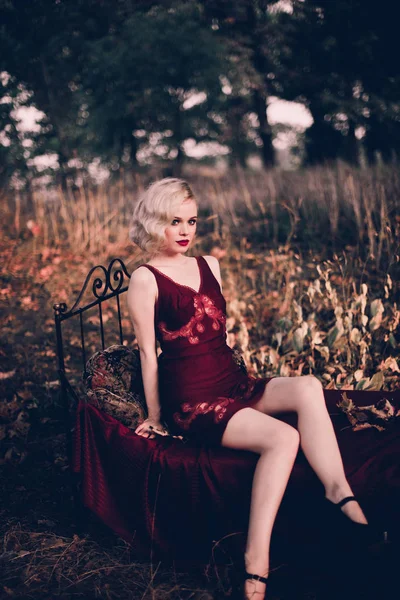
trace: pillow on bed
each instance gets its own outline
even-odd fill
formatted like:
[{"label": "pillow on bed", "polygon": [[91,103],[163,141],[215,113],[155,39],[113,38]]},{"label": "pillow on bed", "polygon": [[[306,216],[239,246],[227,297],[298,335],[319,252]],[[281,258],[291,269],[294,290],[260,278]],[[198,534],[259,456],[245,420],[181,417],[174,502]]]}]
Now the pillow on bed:
[{"label": "pillow on bed", "polygon": [[140,354],[138,350],[131,349],[122,345],[113,345],[103,350],[96,352],[86,363],[86,375],[84,379],[88,400],[106,413],[114,417],[128,427],[134,429],[147,417],[147,413],[140,366]]},{"label": "pillow on bed", "polygon": [[[103,350],[97,352],[86,362],[86,376],[84,380],[88,401],[94,404],[107,414],[109,414],[133,430],[147,418],[147,410],[141,374],[140,357],[139,351],[122,345],[113,345]],[[243,371],[247,373],[245,363],[240,353],[234,348],[233,358]]]}]

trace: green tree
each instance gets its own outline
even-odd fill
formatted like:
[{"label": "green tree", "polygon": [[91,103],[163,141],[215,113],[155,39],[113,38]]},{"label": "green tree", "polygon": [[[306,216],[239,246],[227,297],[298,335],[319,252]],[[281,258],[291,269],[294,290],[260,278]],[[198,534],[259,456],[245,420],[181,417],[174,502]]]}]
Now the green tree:
[{"label": "green tree", "polygon": [[[278,91],[275,80],[275,73],[279,63],[278,41],[280,37],[279,28],[279,18],[271,9],[277,4],[277,0],[236,0],[232,2],[213,0],[204,0],[205,9],[209,21],[224,41],[230,61],[230,65],[226,75],[232,90],[227,103],[226,116],[234,147],[234,152],[240,164],[245,164],[246,155],[251,148],[259,151],[265,168],[275,164],[275,156],[273,146],[273,132],[267,116],[268,99],[272,95],[276,95]],[[255,118],[249,118],[252,114]]]},{"label": "green tree", "polygon": [[[87,60],[84,71],[84,86],[88,93],[89,128],[96,137],[98,148],[103,156],[112,154],[118,162],[125,157],[125,161],[136,165],[139,150],[154,139],[158,140],[155,150],[161,158],[168,160],[174,159],[178,171],[184,158],[184,142],[189,136],[198,141],[214,139],[218,132],[218,125],[209,114],[212,102],[211,98],[220,93],[219,77],[224,59],[223,49],[212,30],[204,26],[201,7],[195,2],[171,2],[166,4],[153,2],[150,8],[145,4],[131,10],[126,19],[101,38],[87,44]],[[193,94],[203,94],[205,100],[189,109],[184,105]]]},{"label": "green tree", "polygon": [[25,106],[29,103],[29,95],[13,78],[4,72],[0,74],[0,190],[6,191],[8,188],[12,179],[14,178],[14,182],[20,189],[24,189],[30,192],[30,169],[28,165],[28,161],[31,156],[31,147],[34,144],[29,135],[20,131],[17,114],[18,109]]},{"label": "green tree", "polygon": [[359,0],[339,0],[333,3],[314,0],[292,0],[293,14],[280,14],[280,19],[286,51],[281,56],[281,69],[278,73],[284,99],[304,101],[313,116],[314,124],[306,133],[306,147],[309,164],[340,157],[351,163],[357,163],[359,159],[359,143],[356,135],[357,127],[364,127],[367,133],[364,144],[372,147],[368,153],[371,159],[374,151],[380,149],[385,155],[390,147],[398,146],[398,141],[388,136],[383,140],[379,133],[398,123],[398,102],[399,80],[394,63],[393,41],[394,27],[389,23],[387,11],[378,11],[376,6]]},{"label": "green tree", "polygon": [[80,117],[82,99],[79,94],[79,89],[83,44],[87,37],[109,26],[101,4],[91,0],[82,0],[72,3],[65,0],[33,0],[29,3],[22,0],[9,0],[0,2],[0,70],[5,71],[31,92],[31,104],[45,113],[46,118],[43,137],[37,136],[38,143],[44,148],[49,140],[52,150],[57,152],[60,166],[61,183],[65,189],[69,171],[68,162],[77,156],[77,151],[83,142],[82,121]]}]

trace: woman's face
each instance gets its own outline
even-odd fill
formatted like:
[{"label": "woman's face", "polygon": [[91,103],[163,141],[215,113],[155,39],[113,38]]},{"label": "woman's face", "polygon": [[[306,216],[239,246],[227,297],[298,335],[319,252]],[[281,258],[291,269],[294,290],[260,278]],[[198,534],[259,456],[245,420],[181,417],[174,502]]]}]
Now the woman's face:
[{"label": "woman's face", "polygon": [[197,204],[192,198],[191,200],[182,201],[178,208],[175,209],[175,213],[169,225],[165,228],[165,233],[163,251],[174,254],[184,254],[190,246],[195,236],[197,219]]}]

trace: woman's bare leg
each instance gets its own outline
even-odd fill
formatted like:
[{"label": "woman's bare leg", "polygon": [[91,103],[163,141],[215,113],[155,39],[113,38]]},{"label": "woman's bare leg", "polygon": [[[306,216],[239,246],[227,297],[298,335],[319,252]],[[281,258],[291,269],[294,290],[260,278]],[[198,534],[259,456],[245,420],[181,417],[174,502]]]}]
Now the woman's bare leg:
[{"label": "woman's bare leg", "polygon": [[[260,420],[260,413],[250,408],[245,408],[234,414],[228,423],[221,441],[222,446],[237,449],[250,450],[260,454],[253,477],[249,524],[245,555],[245,564],[247,572],[267,577],[269,570],[269,558],[271,534],[276,515],[284,493],[299,448],[299,435],[296,429],[272,417],[265,415]],[[245,580],[245,594],[255,600],[263,600],[265,592],[265,584],[255,580]]]},{"label": "woman's bare leg", "polygon": [[[264,394],[254,408],[266,414],[273,415],[280,412],[295,411],[298,415],[298,427],[301,447],[309,463],[325,487],[325,494],[328,499],[336,503],[346,496],[353,495],[352,491],[345,475],[343,464],[332,422],[328,413],[321,383],[313,376],[291,377],[275,377],[267,384]],[[343,506],[342,510],[352,520],[363,523],[367,523],[367,519],[358,503],[350,502]]]}]

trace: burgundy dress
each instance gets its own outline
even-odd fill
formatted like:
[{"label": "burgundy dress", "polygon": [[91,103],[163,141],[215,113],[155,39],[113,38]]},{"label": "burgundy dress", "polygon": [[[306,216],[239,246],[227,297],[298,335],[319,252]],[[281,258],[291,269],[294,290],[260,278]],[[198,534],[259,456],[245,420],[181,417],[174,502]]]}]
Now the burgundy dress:
[{"label": "burgundy dress", "polygon": [[159,358],[159,391],[162,420],[168,425],[170,433],[194,439],[203,444],[214,446],[219,445],[226,426],[233,414],[245,407],[251,406],[259,400],[270,378],[258,378],[247,375],[234,358],[233,350],[226,344],[226,303],[218,283],[205,259],[200,256],[196,258],[200,274],[200,287],[198,292],[191,287],[179,284],[151,265],[140,265],[151,270],[156,279],[158,287],[158,298],[155,305],[155,330],[162,352]]}]

